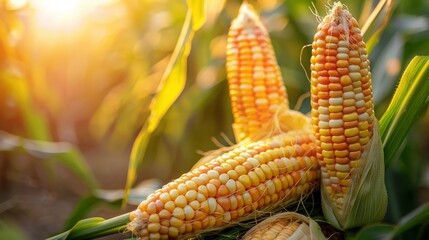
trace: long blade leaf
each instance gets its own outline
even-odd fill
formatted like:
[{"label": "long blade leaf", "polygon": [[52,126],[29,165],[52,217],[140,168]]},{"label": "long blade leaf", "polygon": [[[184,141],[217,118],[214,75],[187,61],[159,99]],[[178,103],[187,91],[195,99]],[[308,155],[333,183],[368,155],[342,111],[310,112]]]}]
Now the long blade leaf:
[{"label": "long blade leaf", "polygon": [[[394,0],[381,0],[377,5],[362,28],[362,33],[367,40],[367,49],[369,53],[371,52],[374,47],[378,42],[381,34],[387,25],[389,21],[393,11],[394,5]],[[372,30],[372,33],[369,32]]]},{"label": "long blade leaf", "polygon": [[398,87],[388,108],[380,121],[380,130],[383,143],[386,167],[388,167],[389,164],[398,152],[402,143],[406,136],[410,128],[413,124],[418,116],[427,109],[429,90],[429,56],[417,56],[412,59],[403,74]]},{"label": "long blade leaf", "polygon": [[160,85],[160,89],[155,97],[153,98],[151,106],[151,113],[147,121],[141,130],[134,143],[131,153],[126,185],[125,187],[123,205],[126,204],[129,191],[136,180],[136,171],[138,166],[145,154],[149,141],[150,137],[167,111],[180,95],[184,88],[186,81],[187,59],[189,55],[192,41],[195,31],[202,26],[205,20],[204,1],[189,1],[189,9],[178,41],[172,56],[163,77]]},{"label": "long blade leaf", "polygon": [[33,140],[26,139],[10,134],[6,132],[0,131],[0,152],[5,151],[23,151],[30,155],[40,159],[46,159],[58,161],[68,168],[85,183],[88,188],[92,190],[97,186],[97,182],[82,154],[76,147],[69,143],[65,142],[53,142]]},{"label": "long blade leaf", "polygon": [[122,232],[125,229],[126,225],[129,221],[129,213],[128,213],[106,220],[102,218],[90,218],[82,220],[75,224],[73,228],[65,232],[59,234],[48,239],[49,240],[54,240],[77,239],[94,239],[100,237]]},{"label": "long blade leaf", "polygon": [[394,239],[402,233],[420,224],[427,222],[429,218],[429,203],[425,203],[405,216],[401,218],[397,225],[383,224],[377,224],[366,227],[361,230],[356,237],[356,240],[381,239],[389,240]]},{"label": "long blade leaf", "polygon": [[204,23],[206,19],[206,15],[205,6],[206,1],[198,0],[188,0],[188,6],[192,13],[192,27],[194,31],[196,31],[200,28],[201,28]]}]

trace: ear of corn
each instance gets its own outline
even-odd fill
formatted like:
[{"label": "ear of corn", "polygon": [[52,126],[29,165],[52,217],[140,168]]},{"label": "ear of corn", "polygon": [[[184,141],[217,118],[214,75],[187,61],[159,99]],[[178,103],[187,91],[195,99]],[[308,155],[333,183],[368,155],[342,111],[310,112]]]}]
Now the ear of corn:
[{"label": "ear of corn", "polygon": [[233,21],[228,34],[226,61],[227,76],[229,85],[229,90],[234,120],[233,128],[236,139],[239,142],[249,137],[253,140],[260,138],[254,135],[260,135],[261,130],[268,123],[272,123],[273,117],[277,111],[289,109],[286,91],[273,49],[271,41],[267,31],[250,5],[244,2],[240,8],[238,17]]},{"label": "ear of corn", "polygon": [[341,3],[337,2],[319,25],[314,38],[311,62],[311,97],[313,130],[316,138],[317,148],[317,156],[321,167],[322,181],[322,198],[325,217],[331,224],[340,229],[355,227],[381,220],[386,210],[387,198],[384,182],[384,168],[383,151],[378,132],[378,128],[373,109],[370,66],[365,45],[357,22]]},{"label": "ear of corn", "polygon": [[314,141],[309,131],[292,131],[286,134],[279,135],[272,138],[239,147],[183,175],[155,192],[139,205],[138,209],[131,214],[131,222],[127,228],[141,239],[174,239],[180,236],[225,227],[232,223],[253,217],[257,214],[294,201],[299,201],[303,194],[307,194],[318,187],[319,177],[319,169],[317,163]]},{"label": "ear of corn", "polygon": [[[253,9],[247,2],[244,2],[240,8],[238,17],[234,20],[228,34],[227,54],[226,65],[230,97],[234,118],[233,128],[236,140],[241,144],[245,144],[273,136],[293,130],[307,130],[311,129],[311,121],[309,117],[297,111],[289,109],[287,94],[276,59],[272,46],[271,41],[266,29]],[[194,165],[192,170],[212,160],[217,156],[227,151],[231,147],[227,147],[209,152]]]},{"label": "ear of corn", "polygon": [[321,230],[320,226],[313,220],[300,214],[292,212],[287,212],[283,213],[280,213],[266,219],[252,228],[243,236],[242,240],[286,240],[284,239],[293,240],[324,240],[326,239]]}]

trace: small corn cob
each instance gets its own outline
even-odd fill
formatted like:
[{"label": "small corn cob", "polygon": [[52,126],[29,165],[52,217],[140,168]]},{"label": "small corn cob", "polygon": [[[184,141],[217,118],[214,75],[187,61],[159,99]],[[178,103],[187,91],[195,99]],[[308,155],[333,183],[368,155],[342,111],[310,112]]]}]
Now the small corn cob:
[{"label": "small corn cob", "polygon": [[313,220],[300,214],[292,212],[285,212],[273,216],[266,219],[252,228],[243,236],[242,240],[287,240],[285,239],[294,240],[321,240],[326,239],[321,229],[317,223]]},{"label": "small corn cob", "polygon": [[301,226],[302,222],[284,220],[286,221],[276,221],[267,226],[260,227],[257,232],[256,232],[250,236],[242,238],[244,239],[242,240],[278,240],[289,239],[297,230],[300,226]]},{"label": "small corn cob", "polygon": [[274,115],[281,107],[288,109],[288,105],[287,94],[272,46],[270,38],[265,28],[259,18],[250,5],[244,2],[240,8],[238,17],[233,21],[228,34],[226,60],[226,65],[230,96],[234,120],[233,126],[236,139],[239,142],[248,137],[252,138],[255,133],[258,133],[265,124],[272,121]]},{"label": "small corn cob", "polygon": [[[324,18],[317,28],[317,32],[314,37],[311,61],[311,97],[313,132],[316,138],[318,160],[321,167],[322,181],[322,194],[326,194],[333,207],[336,217],[343,220],[350,216],[350,210],[356,198],[357,183],[353,187],[354,181],[358,183],[366,161],[379,161],[379,159],[368,159],[366,152],[373,134],[373,127],[376,123],[373,108],[370,65],[367,55],[367,51],[357,22],[341,3],[337,2],[333,7],[329,15]],[[382,149],[377,149],[381,152],[382,157]],[[345,226],[340,223],[341,228]],[[379,174],[384,174],[384,170]]]},{"label": "small corn cob", "polygon": [[304,195],[317,188],[319,179],[319,168],[317,164],[314,141],[310,131],[292,131],[286,134],[279,135],[272,138],[239,147],[185,174],[156,191],[140,204],[138,208],[131,215],[131,222],[127,228],[141,239],[175,239],[185,234],[194,234],[201,231],[221,228],[238,221],[254,216],[261,210],[266,210],[298,200]]}]

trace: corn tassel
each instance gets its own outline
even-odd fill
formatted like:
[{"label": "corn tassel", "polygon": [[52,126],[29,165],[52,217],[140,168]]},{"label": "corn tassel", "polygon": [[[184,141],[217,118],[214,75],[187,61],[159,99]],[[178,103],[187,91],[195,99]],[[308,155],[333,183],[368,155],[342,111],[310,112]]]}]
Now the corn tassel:
[{"label": "corn tassel", "polygon": [[300,214],[292,212],[286,212],[284,213],[280,213],[266,219],[252,228],[243,236],[243,240],[313,240],[326,240],[321,229],[317,223],[313,220]]},{"label": "corn tassel", "polygon": [[378,127],[373,108],[370,66],[365,45],[357,22],[341,3],[337,2],[319,25],[314,38],[311,62],[311,99],[313,131],[316,139],[318,160],[321,167],[322,181],[322,198],[325,217],[335,226],[340,229],[355,227],[381,220],[386,210],[386,192],[384,184],[384,171],[383,152],[378,132]]},{"label": "corn tassel", "polygon": [[244,2],[240,8],[238,17],[233,21],[228,34],[226,60],[226,65],[230,96],[234,120],[233,128],[236,139],[239,142],[249,137],[253,140],[259,139],[261,130],[267,123],[271,123],[275,114],[281,108],[285,110],[289,109],[286,90],[282,78],[268,33],[259,18],[250,5]]},{"label": "corn tassel", "polygon": [[131,222],[127,228],[141,239],[175,239],[183,235],[196,233],[225,227],[242,220],[253,217],[264,210],[268,211],[280,205],[284,205],[299,200],[303,194],[308,194],[318,187],[319,177],[319,169],[317,162],[314,141],[309,131],[292,131],[286,134],[279,135],[272,138],[239,147],[185,174],[156,191],[140,204],[138,208],[131,215]]}]

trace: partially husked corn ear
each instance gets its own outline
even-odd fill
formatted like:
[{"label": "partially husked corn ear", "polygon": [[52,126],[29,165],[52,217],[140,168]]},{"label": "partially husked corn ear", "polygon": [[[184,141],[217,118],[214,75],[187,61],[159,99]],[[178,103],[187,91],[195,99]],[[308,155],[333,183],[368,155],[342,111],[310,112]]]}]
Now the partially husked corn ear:
[{"label": "partially husked corn ear", "polygon": [[280,213],[266,219],[252,228],[243,236],[242,240],[322,240],[326,239],[321,229],[317,223],[313,220],[300,214],[292,212],[286,212],[284,213]]},{"label": "partially husked corn ear", "polygon": [[[318,160],[321,167],[322,181],[322,197],[326,197],[333,214],[338,223],[333,226],[343,229],[380,220],[384,215],[386,200],[384,182],[384,172],[383,153],[378,133],[378,127],[373,108],[370,66],[365,45],[357,22],[341,3],[337,2],[319,25],[314,38],[311,62],[311,97],[313,132],[316,138]],[[381,197],[370,208],[380,208],[376,211],[371,211],[361,198],[363,194]],[[360,211],[371,212],[367,215],[358,212],[357,207]],[[356,219],[351,218],[351,214],[359,214]],[[364,185],[370,189],[363,189]],[[374,178],[367,177],[373,174]],[[372,156],[368,155],[372,150]]]},{"label": "partially husked corn ear", "polygon": [[129,230],[141,239],[176,239],[186,234],[192,234],[213,229],[218,229],[248,218],[255,217],[261,209],[267,211],[279,205],[283,206],[294,201],[299,201],[303,194],[308,194],[319,186],[319,168],[317,163],[314,140],[310,131],[291,131],[291,132],[260,141],[240,146],[185,174],[148,196],[131,215],[131,222],[128,226]]},{"label": "partially husked corn ear", "polygon": [[374,117],[371,88],[371,80],[370,67],[366,49],[357,21],[351,17],[350,13],[337,5],[332,14],[327,16],[319,25],[314,40],[311,61],[311,98],[313,128],[317,140],[318,150],[318,155],[324,176],[324,183],[329,195],[336,199],[337,208],[343,208],[344,196],[348,193],[351,181],[351,169],[361,167],[361,155],[371,137]]},{"label": "partially husked corn ear", "polygon": [[247,2],[243,2],[237,18],[233,21],[228,34],[226,57],[226,65],[230,96],[234,120],[233,128],[237,143],[248,137],[252,138],[254,134],[261,130],[265,124],[272,121],[273,117],[280,107],[288,109],[288,103],[286,91],[268,32],[253,9]]}]

